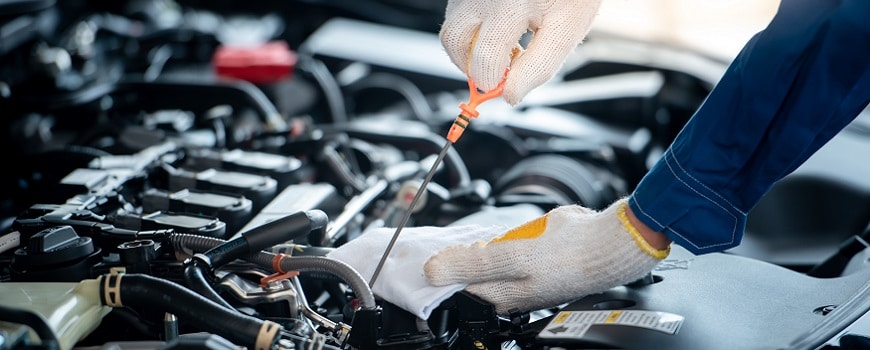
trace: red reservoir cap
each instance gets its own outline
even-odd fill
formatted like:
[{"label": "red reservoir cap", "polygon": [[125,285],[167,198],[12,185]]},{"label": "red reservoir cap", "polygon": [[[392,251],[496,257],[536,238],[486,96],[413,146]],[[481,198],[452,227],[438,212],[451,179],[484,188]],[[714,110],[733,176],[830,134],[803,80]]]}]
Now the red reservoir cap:
[{"label": "red reservoir cap", "polygon": [[274,41],[254,46],[228,46],[222,45],[218,47],[213,57],[213,63],[217,76],[236,78],[259,84],[273,83],[292,76],[297,60],[297,56],[284,41]]}]

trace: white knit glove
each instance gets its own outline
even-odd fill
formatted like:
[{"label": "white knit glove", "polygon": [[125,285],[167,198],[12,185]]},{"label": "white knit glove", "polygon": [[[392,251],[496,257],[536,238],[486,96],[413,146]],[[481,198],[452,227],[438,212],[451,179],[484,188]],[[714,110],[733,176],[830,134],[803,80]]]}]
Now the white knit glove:
[{"label": "white knit glove", "polygon": [[[477,84],[480,89],[488,91],[496,87],[503,77],[506,68],[511,67],[502,95],[508,103],[515,105],[530,91],[551,79],[564,62],[567,56],[585,37],[600,6],[601,0],[449,0],[443,25],[440,33],[441,41],[452,61]],[[511,61],[511,53],[518,45],[519,38],[528,30],[532,30],[534,34],[526,49]]]},{"label": "white knit glove", "polygon": [[466,290],[494,304],[498,313],[503,314],[514,308],[527,311],[551,307],[637,280],[652,270],[657,263],[668,255],[670,249],[658,250],[649,245],[625,217],[626,199],[621,199],[599,213],[576,205],[559,207],[539,218],[521,225],[490,241],[448,247],[433,255],[424,265],[426,277],[433,285],[468,284]]}]

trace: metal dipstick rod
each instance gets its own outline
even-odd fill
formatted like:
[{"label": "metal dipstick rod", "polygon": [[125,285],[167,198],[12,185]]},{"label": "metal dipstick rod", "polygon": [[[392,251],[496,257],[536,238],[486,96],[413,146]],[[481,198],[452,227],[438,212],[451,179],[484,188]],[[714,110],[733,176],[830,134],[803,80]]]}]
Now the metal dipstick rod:
[{"label": "metal dipstick rod", "polygon": [[457,141],[473,118],[476,118],[479,114],[476,109],[481,103],[501,95],[505,82],[504,78],[494,89],[484,93],[480,92],[476,87],[475,83],[469,77],[468,81],[470,97],[468,103],[460,103],[461,112],[453,122],[446,138],[447,142],[442,149],[415,195],[396,229],[369,282],[369,286],[373,289],[376,280],[380,273],[403,228],[407,223],[420,198],[425,191],[433,176],[449,150],[451,145]]},{"label": "metal dipstick rod", "polygon": [[375,270],[371,279],[368,285],[372,288],[389,254],[396,242],[403,228],[407,223],[413,210],[422,196],[438,167],[446,155],[452,143],[448,141],[442,149],[423,181],[405,212]]}]

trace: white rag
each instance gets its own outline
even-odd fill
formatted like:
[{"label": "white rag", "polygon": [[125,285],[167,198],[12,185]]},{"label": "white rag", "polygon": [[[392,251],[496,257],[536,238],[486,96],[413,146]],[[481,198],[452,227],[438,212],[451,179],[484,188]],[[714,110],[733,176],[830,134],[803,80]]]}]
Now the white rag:
[{"label": "white rag", "polygon": [[[428,319],[432,311],[453,294],[466,288],[468,284],[460,283],[438,286],[431,285],[424,274],[424,264],[434,253],[448,246],[465,245],[475,242],[487,242],[504,233],[508,229],[541,214],[540,210],[529,210],[528,206],[520,206],[482,212],[487,218],[481,221],[492,222],[491,218],[496,217],[502,225],[467,225],[442,227],[422,227],[404,228],[385,263],[373,288],[373,292],[385,300],[398,306],[422,319]],[[328,254],[329,258],[340,260],[351,265],[367,280],[371,278],[380,259],[395,232],[395,228],[378,228],[366,232],[359,237],[345,244]],[[475,222],[475,220],[462,219],[461,223]]]}]

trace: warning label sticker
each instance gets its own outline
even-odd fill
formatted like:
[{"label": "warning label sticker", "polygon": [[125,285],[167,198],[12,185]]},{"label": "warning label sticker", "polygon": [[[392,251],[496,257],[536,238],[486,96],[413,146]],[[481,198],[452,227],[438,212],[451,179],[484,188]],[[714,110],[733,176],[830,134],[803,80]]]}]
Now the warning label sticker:
[{"label": "warning label sticker", "polygon": [[684,316],[664,312],[640,310],[615,310],[611,311],[562,311],[556,315],[546,327],[537,335],[542,338],[578,339],[583,337],[591,325],[610,325],[639,327],[657,331],[668,334],[676,334],[683,322]]}]

